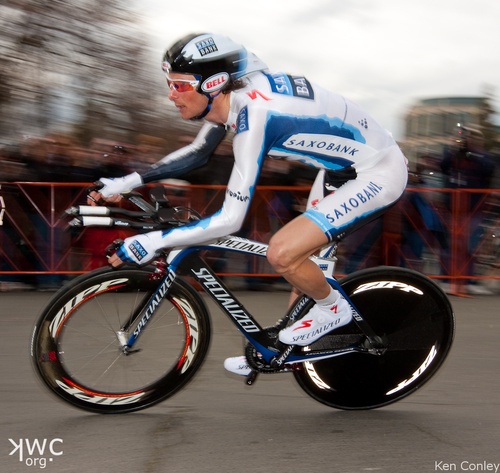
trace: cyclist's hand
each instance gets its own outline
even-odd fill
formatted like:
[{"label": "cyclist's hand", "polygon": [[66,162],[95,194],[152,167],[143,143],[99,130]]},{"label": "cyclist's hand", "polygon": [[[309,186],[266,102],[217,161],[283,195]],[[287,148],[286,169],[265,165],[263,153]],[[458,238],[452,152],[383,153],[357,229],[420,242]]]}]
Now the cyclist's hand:
[{"label": "cyclist's hand", "polygon": [[111,196],[106,198],[104,198],[100,192],[94,190],[90,192],[87,196],[87,204],[92,206],[96,206],[108,203],[114,204],[118,203],[122,200],[122,196],[120,194]]},{"label": "cyclist's hand", "polygon": [[116,253],[115,253],[108,258],[108,263],[113,267],[119,267],[124,264],[124,261],[123,261],[118,257]]},{"label": "cyclist's hand", "polygon": [[158,249],[160,249],[159,241],[161,241],[161,231],[157,231],[146,234],[137,235],[132,237],[126,238],[121,246],[116,251],[113,255],[109,257],[108,261],[114,268],[126,262],[141,265],[147,264],[156,256]]},{"label": "cyclist's hand", "polygon": [[126,192],[128,192],[137,187],[141,186],[143,182],[141,177],[136,171],[126,176],[118,178],[100,178],[96,184],[96,188],[89,193],[88,196],[87,201],[89,205],[94,206],[104,203],[118,203],[122,198],[120,194]]}]

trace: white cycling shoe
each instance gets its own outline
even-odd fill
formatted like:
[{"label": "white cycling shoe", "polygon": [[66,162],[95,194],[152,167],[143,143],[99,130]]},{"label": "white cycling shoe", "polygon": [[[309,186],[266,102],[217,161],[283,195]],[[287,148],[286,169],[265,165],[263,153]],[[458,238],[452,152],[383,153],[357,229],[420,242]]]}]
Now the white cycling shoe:
[{"label": "white cycling shoe", "polygon": [[280,331],[278,337],[281,342],[288,345],[306,346],[313,343],[326,334],[349,323],[352,319],[352,312],[349,304],[342,296],[338,301],[328,309],[322,308],[316,304],[312,308],[305,316],[290,326]]},{"label": "white cycling shoe", "polygon": [[252,370],[248,364],[247,360],[245,356],[239,356],[227,358],[224,362],[224,368],[228,371],[237,375],[246,376],[250,374]]},{"label": "white cycling shoe", "polygon": [[[280,331],[278,337],[281,342],[290,345],[306,346],[313,343],[326,334],[349,323],[352,319],[352,312],[349,304],[342,296],[338,302],[328,309],[321,308],[317,305],[314,305],[307,315],[302,318],[289,327]],[[248,376],[252,371],[245,356],[229,357],[224,362],[224,368],[228,371],[235,374],[243,376]]]}]

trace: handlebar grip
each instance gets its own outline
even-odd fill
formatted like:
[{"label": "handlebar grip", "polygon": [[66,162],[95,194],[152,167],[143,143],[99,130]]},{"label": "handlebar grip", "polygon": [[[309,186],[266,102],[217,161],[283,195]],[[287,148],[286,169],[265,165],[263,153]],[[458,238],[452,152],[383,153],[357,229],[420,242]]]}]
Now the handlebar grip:
[{"label": "handlebar grip", "polygon": [[81,217],[80,217],[83,226],[113,226],[114,224],[114,219],[110,218],[111,217],[97,216],[83,216]]},{"label": "handlebar grip", "polygon": [[110,210],[106,207],[98,206],[80,205],[80,206],[72,208],[72,214],[76,215],[85,216],[106,216],[110,215]]}]

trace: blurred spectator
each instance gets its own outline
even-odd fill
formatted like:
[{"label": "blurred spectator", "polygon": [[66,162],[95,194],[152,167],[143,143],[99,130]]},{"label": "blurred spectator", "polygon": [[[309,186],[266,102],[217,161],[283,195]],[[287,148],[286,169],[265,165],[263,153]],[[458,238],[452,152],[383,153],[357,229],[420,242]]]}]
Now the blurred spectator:
[{"label": "blurred spectator", "polygon": [[67,180],[74,182],[80,182],[91,183],[97,181],[101,176],[101,172],[97,165],[98,160],[95,152],[93,152],[87,148],[74,146],[69,151],[70,158],[72,167],[70,176],[67,176]]},{"label": "blurred spectator", "polygon": [[139,135],[138,142],[136,149],[136,157],[130,165],[131,172],[135,171],[140,173],[153,164],[156,163],[167,154],[166,149],[166,141],[157,137],[146,135]]},{"label": "blurred spectator", "polygon": [[[400,205],[403,210],[402,231],[402,252],[404,256],[403,266],[406,262],[413,270],[424,271],[423,253],[426,248],[433,253],[436,246],[441,268],[441,274],[446,274],[448,270],[449,239],[447,230],[435,206],[427,197],[430,193],[416,192],[405,192]],[[417,173],[409,173],[409,186],[415,188],[428,186],[420,166]]]},{"label": "blurred spectator", "polygon": [[94,139],[91,143],[89,149],[90,156],[95,157],[94,165],[96,169],[96,173],[99,174],[99,178],[104,176],[115,177],[121,176],[125,173],[130,172],[131,167],[131,163],[135,161],[135,157],[133,147],[127,144],[118,143],[114,141],[99,139]]},{"label": "blurred spectator", "polygon": [[[446,150],[441,164],[441,168],[445,176],[445,187],[452,188],[484,189],[489,188],[493,175],[495,167],[493,159],[486,151],[484,147],[484,138],[481,132],[470,128],[460,127],[458,139],[456,141],[457,147]],[[485,194],[477,193],[472,193],[468,208],[472,210],[480,203]]]},{"label": "blurred spectator", "polygon": [[[442,189],[446,187],[445,178],[441,168],[443,156],[439,155],[427,154],[419,157],[417,163],[417,167],[416,171],[423,187],[427,188]],[[434,204],[440,206],[443,201],[443,197],[444,193],[440,192],[434,192],[430,198]]]},{"label": "blurred spectator", "polygon": [[[456,142],[456,146],[446,152],[441,163],[441,168],[445,176],[445,187],[454,189],[486,189],[490,187],[495,165],[493,159],[486,151],[484,147],[484,137],[480,131],[471,128],[459,127]],[[474,275],[475,252],[482,236],[486,194],[479,192],[458,193],[455,211],[462,217],[461,221],[468,227],[468,234],[458,241],[460,247],[457,252],[457,256],[465,259],[457,262],[457,268],[464,268],[463,274]],[[475,294],[484,293],[483,288],[472,280],[469,284],[468,291]],[[449,198],[448,205],[451,211],[451,202]]]},{"label": "blurred spectator", "polygon": [[125,173],[130,173],[131,149],[123,145],[114,145],[107,153],[102,156],[100,166],[99,164],[99,169],[101,176],[120,177]]},{"label": "blurred spectator", "polygon": [[[484,193],[477,190],[491,187],[495,165],[493,159],[485,150],[481,133],[461,126],[458,138],[443,156],[422,156],[419,160],[422,165],[410,187],[426,187],[426,193],[407,193],[404,207],[406,216],[403,222],[402,249],[408,264],[417,269],[426,270],[421,263],[426,248],[438,256],[442,275],[448,275],[450,270],[450,236],[442,222],[452,222],[450,194],[438,191],[444,188],[477,189],[473,193],[465,192],[458,194],[460,209],[459,222],[463,222],[467,230],[455,255],[463,258],[454,265],[463,274],[478,274],[481,268],[477,266],[477,249],[483,238],[487,202]],[[167,151],[167,142],[161,138],[147,135],[139,135],[136,146],[103,139],[96,139],[88,146],[77,145],[72,138],[60,132],[43,137],[29,136],[19,144],[0,147],[0,182],[32,181],[49,182],[93,182],[104,176],[122,176],[158,161]],[[341,247],[341,256],[347,272],[381,263],[380,239],[383,233],[382,222],[376,221],[348,237],[352,253],[345,253],[346,246]],[[297,213],[302,211],[297,193],[282,189],[264,202],[266,207],[262,212],[262,219],[253,229],[248,221],[245,227],[247,236],[267,237]],[[1,230],[24,256],[29,261],[46,260],[49,254],[48,243],[49,224],[37,213],[25,206],[29,234],[38,251],[36,255],[30,252],[29,248],[15,229],[4,226]],[[78,244],[81,248],[81,255],[72,270],[89,269],[105,264],[103,249],[116,235],[109,230],[86,229],[84,234],[72,240],[71,246],[75,252]],[[227,184],[232,160],[230,141],[224,141],[216,151],[209,169],[205,167],[192,171],[188,177],[191,184]],[[309,185],[313,175],[302,181],[308,171],[281,160],[267,160],[261,176],[260,185]],[[14,277],[0,276],[0,283],[13,283],[2,288],[22,286],[23,281],[29,283],[28,287],[37,284],[41,288],[53,286],[51,278]],[[62,248],[66,236],[58,228],[54,230],[55,247]],[[474,293],[482,292],[482,286],[471,283],[467,289]],[[192,142],[192,137],[178,137],[180,144]],[[206,193],[208,202],[219,191],[215,189]],[[256,227],[263,234],[251,235]],[[221,270],[224,266],[224,260],[218,263]],[[68,196],[75,191],[65,190]],[[428,188],[435,188],[437,192],[430,192]],[[42,272],[46,267],[36,266]],[[3,270],[13,269],[4,265]],[[56,285],[60,283],[60,278],[56,278]],[[11,198],[22,199],[21,195]]]},{"label": "blurred spectator", "polygon": [[32,173],[27,163],[23,160],[18,148],[11,147],[0,147],[0,182],[28,181],[31,180]]},{"label": "blurred spectator", "polygon": [[71,139],[63,135],[56,134],[50,135],[45,138],[33,138],[29,140],[24,149],[24,157],[33,169],[35,176],[35,180],[43,182],[66,182],[71,172],[72,164],[69,155],[69,150],[72,145]]}]

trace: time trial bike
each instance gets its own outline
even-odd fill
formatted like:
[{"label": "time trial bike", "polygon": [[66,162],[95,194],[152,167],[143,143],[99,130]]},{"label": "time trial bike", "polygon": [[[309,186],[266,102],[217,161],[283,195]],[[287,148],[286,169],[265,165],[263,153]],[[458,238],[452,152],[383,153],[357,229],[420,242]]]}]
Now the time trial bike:
[{"label": "time trial bike", "polygon": [[[246,384],[253,384],[259,374],[290,373],[304,392],[319,402],[331,407],[350,410],[378,408],[401,400],[418,389],[436,373],[449,353],[454,334],[454,314],[446,294],[429,278],[412,270],[395,267],[378,267],[357,271],[339,280],[334,277],[338,241],[311,259],[321,268],[330,284],[344,295],[352,307],[353,319],[351,323],[326,335],[309,346],[285,345],[278,340],[278,331],[307,314],[314,302],[307,297],[299,297],[282,318],[271,327],[262,327],[206,261],[204,250],[217,251],[265,257],[267,248],[265,243],[234,236],[228,236],[205,244],[165,250],[149,266],[104,267],[76,277],[55,293],[35,324],[31,340],[31,357],[37,374],[50,391],[73,406],[96,413],[125,413],[147,408],[167,399],[185,386],[202,366],[210,344],[212,326],[207,306],[199,292],[200,286],[242,334],[245,341],[245,354],[252,371],[246,378]],[[147,231],[183,226],[200,217],[190,208],[170,206],[161,187],[162,195],[147,199],[135,192],[124,195],[138,210],[108,207],[79,206],[67,210],[73,218],[71,225],[78,227],[94,226],[123,227]]]}]

